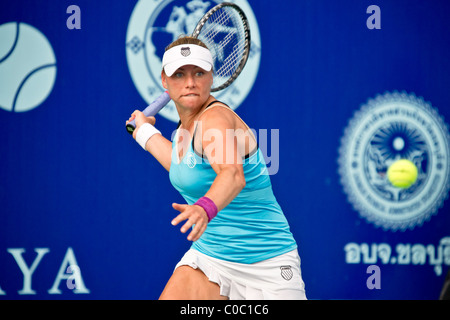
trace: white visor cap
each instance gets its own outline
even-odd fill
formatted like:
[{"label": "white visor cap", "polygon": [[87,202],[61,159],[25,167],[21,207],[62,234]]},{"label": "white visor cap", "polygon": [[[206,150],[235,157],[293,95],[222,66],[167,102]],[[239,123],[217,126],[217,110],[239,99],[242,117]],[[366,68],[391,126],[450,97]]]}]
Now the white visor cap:
[{"label": "white visor cap", "polygon": [[213,61],[212,56],[209,50],[201,46],[190,44],[176,46],[170,49],[165,52],[163,57],[162,66],[167,76],[172,76],[178,68],[187,65],[194,65],[199,67],[206,71],[210,71],[213,66]]}]

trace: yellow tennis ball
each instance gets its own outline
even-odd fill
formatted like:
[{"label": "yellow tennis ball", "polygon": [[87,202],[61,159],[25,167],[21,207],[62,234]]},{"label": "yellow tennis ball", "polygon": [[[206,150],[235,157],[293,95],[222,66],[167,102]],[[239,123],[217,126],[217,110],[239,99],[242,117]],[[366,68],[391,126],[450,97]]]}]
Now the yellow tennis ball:
[{"label": "yellow tennis ball", "polygon": [[415,183],[418,175],[418,170],[414,163],[409,160],[405,159],[400,159],[392,164],[388,169],[387,176],[392,185],[399,188],[408,188]]}]

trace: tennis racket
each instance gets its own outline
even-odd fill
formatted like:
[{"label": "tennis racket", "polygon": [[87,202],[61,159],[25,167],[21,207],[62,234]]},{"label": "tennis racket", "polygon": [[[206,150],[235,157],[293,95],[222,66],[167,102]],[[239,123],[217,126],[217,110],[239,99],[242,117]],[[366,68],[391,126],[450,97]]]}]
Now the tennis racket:
[{"label": "tennis racket", "polygon": [[[225,2],[217,5],[207,12],[198,23],[191,36],[204,42],[212,54],[214,65],[214,71],[213,84],[211,88],[211,92],[219,91],[229,87],[239,75],[243,69],[247,61],[250,51],[250,30],[247,18],[245,14],[240,7],[235,4]],[[147,107],[142,111],[146,117],[155,115],[171,100],[167,91],[166,91]],[[131,120],[126,126],[127,131],[132,134],[135,129],[135,121]]]}]

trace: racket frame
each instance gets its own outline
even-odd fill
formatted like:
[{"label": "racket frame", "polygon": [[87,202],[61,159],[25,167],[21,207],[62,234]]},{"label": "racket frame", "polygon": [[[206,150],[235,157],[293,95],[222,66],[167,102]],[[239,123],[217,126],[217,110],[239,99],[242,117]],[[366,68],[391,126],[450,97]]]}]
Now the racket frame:
[{"label": "racket frame", "polygon": [[247,62],[250,53],[251,41],[251,37],[248,19],[243,11],[240,7],[233,3],[224,2],[215,6],[208,11],[201,19],[198,23],[192,34],[192,37],[197,38],[206,23],[211,16],[216,12],[224,7],[232,7],[239,15],[242,21],[244,28],[244,38],[245,36],[244,45],[245,49],[241,60],[235,71],[231,77],[225,82],[221,85],[215,88],[211,88],[211,92],[216,92],[224,89],[230,85],[237,78],[244,68]]}]

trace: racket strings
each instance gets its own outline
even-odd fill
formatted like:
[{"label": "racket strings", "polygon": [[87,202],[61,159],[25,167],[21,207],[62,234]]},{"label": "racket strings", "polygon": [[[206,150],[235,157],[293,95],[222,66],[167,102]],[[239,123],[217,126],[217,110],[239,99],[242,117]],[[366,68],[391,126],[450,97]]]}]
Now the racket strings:
[{"label": "racket strings", "polygon": [[218,76],[231,76],[234,72],[237,66],[238,62],[240,62],[242,54],[238,51],[240,50],[235,50],[231,53],[233,54],[228,55],[226,59],[224,60],[223,64],[217,72]]},{"label": "racket strings", "polygon": [[245,36],[244,27],[239,15],[234,9],[224,7],[213,14],[204,25],[198,37],[208,46],[212,54],[215,64],[215,74],[213,87],[217,88],[227,81],[235,72],[241,61],[245,51]]},{"label": "racket strings", "polygon": [[225,8],[222,8],[222,9],[215,12],[208,20],[207,24],[208,24],[206,32],[207,35],[208,33],[208,38],[213,39],[220,32],[227,32],[225,31],[229,28],[227,25],[228,21],[232,18],[232,14],[229,10],[225,10]]}]

